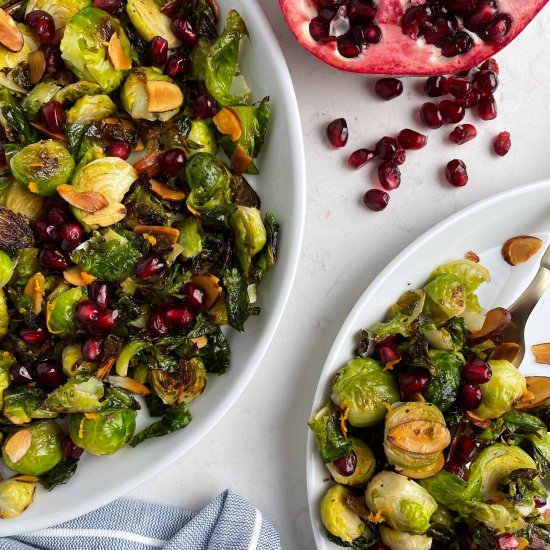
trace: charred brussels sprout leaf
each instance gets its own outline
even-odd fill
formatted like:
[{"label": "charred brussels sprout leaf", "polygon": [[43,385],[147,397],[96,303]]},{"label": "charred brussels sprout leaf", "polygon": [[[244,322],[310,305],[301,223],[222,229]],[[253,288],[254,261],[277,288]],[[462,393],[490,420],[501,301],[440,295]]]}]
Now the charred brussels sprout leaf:
[{"label": "charred brussels sprout leaf", "polygon": [[150,374],[150,381],[155,392],[162,400],[166,405],[178,405],[191,402],[203,392],[206,386],[207,378],[206,370],[201,359],[197,358],[185,359],[180,361],[177,370],[171,371],[152,370]]},{"label": "charred brussels sprout leaf", "polygon": [[77,459],[64,459],[56,465],[56,466],[46,473],[38,477],[42,486],[48,491],[50,491],[59,485],[66,484],[76,472],[79,460]]},{"label": "charred brussels sprout leaf", "polygon": [[71,378],[63,385],[58,387],[49,394],[44,402],[45,409],[61,413],[90,412],[99,410],[101,407],[100,398],[103,397],[104,391],[103,383],[94,376],[81,375]]},{"label": "charred brussels sprout leaf", "polygon": [[314,434],[318,450],[322,460],[325,464],[347,455],[352,451],[352,442],[342,434],[340,423],[340,413],[332,403],[330,403],[320,407],[317,411],[314,412],[308,421],[308,425]]},{"label": "charred brussels sprout leaf", "polygon": [[35,142],[38,138],[38,134],[29,123],[24,114],[23,110],[18,107],[12,95],[5,89],[0,89],[0,124],[4,131],[8,141],[24,145]]},{"label": "charred brussels sprout leaf", "polygon": [[195,338],[203,336],[207,336],[207,345],[200,350],[200,357],[204,363],[206,370],[209,372],[220,374],[224,373],[230,366],[230,348],[227,340],[219,326],[208,322],[202,318],[198,318],[195,326],[192,331],[188,334],[189,338]]},{"label": "charred brussels sprout leaf", "polygon": [[145,186],[146,185],[138,180],[134,186],[130,194],[125,198],[124,203],[127,209],[127,213],[124,219],[124,224],[131,229],[137,225],[165,226],[170,224],[171,217],[171,213],[164,208],[161,203]]},{"label": "charred brussels sprout leaf", "polygon": [[192,22],[193,26],[201,37],[213,39],[217,38],[218,34],[216,28],[216,19],[211,4],[208,0],[189,0],[184,7],[184,13],[188,19]]},{"label": "charred brussels sprout leaf", "polygon": [[168,408],[160,398],[152,393],[144,397],[144,399],[148,412],[151,417],[162,417]]},{"label": "charred brussels sprout leaf", "polygon": [[231,189],[234,197],[234,201],[239,205],[257,208],[260,209],[260,199],[258,195],[244,177],[245,176],[238,176],[231,179]]},{"label": "charred brussels sprout leaf", "polygon": [[217,145],[216,138],[212,129],[206,120],[194,120],[192,123],[187,139],[188,144],[191,146],[191,154],[195,154],[199,152],[206,152],[215,155],[217,152]]},{"label": "charred brussels sprout leaf", "polygon": [[20,250],[27,248],[32,247],[34,243],[34,237],[26,219],[22,216],[15,213],[7,208],[0,206],[0,249],[6,251],[11,254],[15,254]]},{"label": "charred brussels sprout leaf", "polygon": [[265,216],[264,225],[266,232],[266,244],[260,253],[255,256],[254,261],[254,271],[256,282],[260,282],[264,278],[266,274],[275,264],[277,260],[280,226],[274,215],[268,212]]},{"label": "charred brussels sprout leaf", "polygon": [[143,430],[139,432],[130,440],[129,445],[135,447],[150,438],[163,436],[181,429],[187,426],[191,420],[191,414],[188,410],[186,404],[183,403],[174,407],[167,409],[160,421],[155,422]]},{"label": "charred brussels sprout leaf", "polygon": [[425,399],[429,402],[434,403],[437,407],[443,411],[447,410],[455,401],[461,382],[461,371],[465,361],[461,353],[442,351],[444,350],[430,350],[428,355],[434,367],[430,369],[432,377],[431,383],[428,388],[423,394]]},{"label": "charred brussels sprout leaf", "polygon": [[3,415],[15,425],[25,424],[30,422],[36,417],[36,413],[44,399],[45,391],[39,388],[27,386],[23,386],[4,390],[4,402]]},{"label": "charred brussels sprout leaf", "polygon": [[247,318],[251,315],[259,315],[259,308],[250,306],[246,281],[242,277],[237,268],[231,268],[233,269],[224,271],[222,277],[224,289],[224,297],[227,313],[228,324],[242,333],[244,330],[244,324]]},{"label": "charred brussels sprout leaf", "polygon": [[266,242],[266,230],[262,222],[261,213],[258,209],[244,206],[239,206],[232,216],[230,222],[234,235],[236,252],[243,275],[248,279],[251,277],[253,268],[252,261],[254,256],[262,250]]},{"label": "charred brussels sprout leaf", "polygon": [[181,223],[177,224],[176,226],[179,231],[178,244],[182,246],[182,256],[187,259],[197,256],[201,251],[203,247],[203,234],[199,219],[189,217],[184,219]]}]

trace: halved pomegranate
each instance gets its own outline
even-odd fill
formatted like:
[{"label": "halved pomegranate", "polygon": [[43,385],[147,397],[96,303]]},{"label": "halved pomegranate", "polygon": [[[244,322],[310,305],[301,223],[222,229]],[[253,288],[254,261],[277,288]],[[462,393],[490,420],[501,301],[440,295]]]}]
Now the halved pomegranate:
[{"label": "halved pomegranate", "polygon": [[428,75],[456,73],[479,64],[509,44],[535,16],[549,0],[377,0],[278,0],[290,28],[302,46],[324,62],[341,70],[358,73],[408,75]]}]

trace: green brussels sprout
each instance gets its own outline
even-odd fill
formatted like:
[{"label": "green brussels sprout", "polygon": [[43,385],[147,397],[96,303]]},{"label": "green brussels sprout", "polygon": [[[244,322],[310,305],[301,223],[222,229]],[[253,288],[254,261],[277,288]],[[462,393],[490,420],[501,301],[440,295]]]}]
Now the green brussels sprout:
[{"label": "green brussels sprout", "polygon": [[428,353],[429,359],[433,362],[432,378],[429,386],[423,393],[424,398],[429,402],[434,404],[443,411],[447,410],[455,401],[459,389],[462,382],[461,377],[462,368],[465,364],[465,360],[462,354],[458,352],[447,351],[432,349]]},{"label": "green brussels sprout", "polygon": [[43,213],[43,204],[44,198],[28,191],[15,180],[9,184],[9,186],[6,191],[4,206],[13,212],[31,220],[38,218]]},{"label": "green brussels sprout", "polygon": [[126,408],[121,409],[110,409],[97,413],[85,414],[79,413],[71,415],[69,431],[70,436],[74,443],[88,452],[95,455],[105,455],[115,453],[132,437],[136,426],[136,411]]},{"label": "green brussels sprout", "polygon": [[125,226],[132,229],[137,225],[151,225],[164,226],[171,225],[172,214],[162,206],[161,201],[155,197],[145,185],[137,181],[131,192],[124,198],[124,204],[127,210],[127,213],[124,219]]},{"label": "green brussels sprout", "polygon": [[77,343],[78,344],[71,344],[64,347],[62,351],[62,364],[63,372],[70,378],[74,377],[80,374],[88,374],[96,371],[98,367],[98,363],[89,362],[83,360],[81,351],[82,345]]},{"label": "green brussels sprout", "polygon": [[44,140],[26,146],[13,156],[10,161],[10,167],[13,175],[20,184],[31,192],[41,196],[54,196],[59,185],[68,183],[75,167],[74,161],[68,150],[57,140]]},{"label": "green brussels sprout", "polygon": [[181,42],[174,34],[171,27],[171,19],[160,10],[161,5],[153,0],[128,0],[126,7],[127,14],[131,22],[141,36],[145,41],[150,42],[155,36],[160,36],[167,40],[169,49],[180,47]]},{"label": "green brussels sprout", "polygon": [[347,506],[346,500],[352,491],[339,484],[331,486],[321,501],[320,511],[321,519],[327,531],[349,545],[364,534],[366,528],[365,524],[357,514]]},{"label": "green brussels sprout", "polygon": [[137,355],[140,351],[149,345],[146,341],[141,340],[137,340],[126,344],[121,350],[117,358],[115,367],[117,376],[127,376],[128,372],[129,364],[132,358]]},{"label": "green brussels sprout", "polygon": [[352,445],[352,450],[355,454],[357,458],[357,463],[354,472],[349,476],[343,476],[338,473],[332,462],[326,465],[334,480],[338,483],[345,485],[349,485],[361,488],[365,488],[368,482],[374,473],[376,465],[376,460],[369,446],[362,440],[354,437],[350,437]]},{"label": "green brussels sprout", "polygon": [[261,213],[257,208],[243,206],[239,206],[233,214],[230,221],[235,237],[235,246],[237,255],[243,274],[248,277],[251,273],[252,269],[252,259],[257,253],[261,251],[266,242],[266,230],[262,222]]},{"label": "green brussels sprout", "polygon": [[208,122],[201,119],[193,120],[189,134],[187,137],[188,142],[191,142],[198,147],[191,147],[190,154],[192,155],[201,152],[206,152],[216,156],[217,150],[217,145],[216,138],[212,129]]},{"label": "green brussels sprout", "polygon": [[406,532],[395,530],[381,524],[380,529],[380,537],[382,542],[391,550],[429,550],[432,545],[432,538],[425,535],[412,535]]},{"label": "green brussels sprout", "polygon": [[[2,457],[7,467],[16,472],[23,474],[37,476],[45,473],[57,465],[63,457],[63,434],[58,424],[54,421],[43,421],[29,426],[21,430],[17,430],[7,438],[2,447]],[[30,445],[26,453],[15,462],[11,460],[10,456],[6,450],[10,448],[9,443],[13,437],[19,437],[20,431],[26,431],[30,433],[31,441]]]},{"label": "green brussels sprout", "polygon": [[5,293],[0,287],[0,338],[1,338],[7,335],[9,331],[9,312]]},{"label": "green brussels sprout", "polygon": [[394,529],[416,535],[420,535],[426,532],[430,525],[430,519],[438,506],[434,498],[422,487],[417,483],[399,474],[388,471],[382,471],[375,475],[368,484],[365,494],[366,504],[372,513],[382,513],[387,524]]},{"label": "green brussels sprout", "polygon": [[102,95],[86,95],[76,101],[74,105],[66,112],[67,123],[88,124],[92,122],[96,122],[113,115],[117,112],[117,108],[109,96],[100,94]]},{"label": "green brussels sprout", "polygon": [[516,403],[520,400],[526,390],[526,380],[522,373],[509,362],[505,360],[490,360],[489,364],[492,370],[492,376],[489,382],[480,385],[482,393],[482,400],[480,406],[472,412],[482,419],[491,418],[497,418],[513,408]]},{"label": "green brussels sprout", "polygon": [[201,394],[205,390],[207,379],[207,374],[203,361],[199,358],[181,360],[178,370],[172,372],[153,369],[150,373],[150,380],[155,392],[162,400],[166,405],[178,405],[182,403],[189,403]]},{"label": "green brussels sprout", "polygon": [[14,272],[14,265],[10,257],[7,253],[0,249],[0,288],[4,287],[8,283],[12,277]]},{"label": "green brussels sprout", "polygon": [[426,299],[423,312],[426,316],[437,324],[441,324],[451,318],[459,315],[464,312],[466,307],[464,286],[460,279],[451,273],[443,273],[432,279],[423,287],[426,294]]},{"label": "green brussels sprout", "polygon": [[323,463],[327,464],[347,455],[353,450],[351,440],[343,435],[340,426],[340,414],[332,402],[320,407],[313,413],[308,421],[308,425],[314,434],[318,450]]},{"label": "green brussels sprout", "polygon": [[3,407],[4,399],[4,393],[7,389],[11,383],[10,376],[10,368],[16,363],[14,356],[9,352],[0,350],[0,409],[4,408]]},{"label": "green brussels sprout", "polygon": [[104,90],[96,83],[83,80],[78,81],[67,85],[58,91],[54,97],[55,100],[63,104],[66,103],[74,103],[79,99],[87,95],[94,95],[99,94]]},{"label": "green brussels sprout", "polygon": [[17,52],[12,52],[0,44],[0,68],[5,69],[12,69],[22,62],[27,62],[28,58],[28,54],[38,49],[40,44],[32,30],[26,25],[19,23],[17,25],[22,33],[24,41],[22,49]]},{"label": "green brussels sprout", "polygon": [[[0,125],[3,129],[8,141],[22,145],[35,142],[39,139],[38,134],[35,129],[31,126],[24,113],[12,95],[7,89],[0,87]],[[7,144],[3,147],[6,155],[6,159],[9,163],[10,151],[18,150],[17,146]]]},{"label": "green brussels sprout", "polygon": [[74,287],[61,293],[47,304],[47,327],[50,332],[58,335],[62,338],[66,337],[73,332],[77,328],[76,313],[76,307],[78,302],[87,299],[87,295],[85,287]]},{"label": "green brussels sprout", "polygon": [[84,375],[80,375],[69,379],[66,383],[58,387],[49,393],[43,403],[43,407],[48,410],[63,413],[91,412],[98,411],[101,407],[100,399],[104,396],[104,387],[102,382],[94,376]]},{"label": "green brussels sprout", "polygon": [[186,259],[192,258],[198,255],[203,249],[203,234],[200,222],[197,218],[189,217],[175,225],[179,231],[178,244],[182,246],[182,256]]},{"label": "green brussels sprout", "polygon": [[49,80],[47,81],[41,82],[32,88],[24,98],[21,104],[21,106],[31,120],[38,119],[40,111],[43,105],[54,98],[55,94],[62,89],[62,85],[54,80]]},{"label": "green brussels sprout", "polygon": [[19,425],[30,423],[33,419],[52,418],[58,417],[57,413],[43,409],[42,404],[44,397],[44,391],[40,388],[29,386],[22,386],[4,390],[4,399],[3,414],[12,424]]},{"label": "green brussels sprout", "polygon": [[385,370],[379,362],[371,358],[362,357],[349,361],[346,366],[339,370],[332,388],[332,401],[339,407],[347,412],[347,419],[351,425],[359,427],[373,426],[384,419],[387,411],[386,404],[391,404],[399,400],[399,392],[395,377],[389,370]]},{"label": "green brussels sprout", "polygon": [[24,476],[16,476],[0,482],[0,519],[8,519],[16,517],[23,513],[33,501],[36,485],[35,481]]},{"label": "green brussels sprout", "polygon": [[149,110],[149,95],[147,89],[147,83],[153,81],[161,81],[170,83],[175,85],[171,78],[165,75],[158,69],[150,67],[140,67],[132,70],[126,79],[121,90],[121,102],[126,111],[135,119],[140,119],[152,121],[158,120],[164,122],[168,120],[178,113],[181,105],[171,110],[159,112],[153,112]]},{"label": "green brussels sprout", "polygon": [[29,0],[26,5],[25,15],[35,10],[43,10],[50,14],[54,20],[55,28],[58,29],[66,25],[68,19],[86,7],[91,6],[92,2],[91,0]]},{"label": "green brussels sprout", "polygon": [[116,33],[127,58],[131,59],[130,43],[119,21],[103,10],[93,7],[87,7],[70,17],[66,25],[64,34],[60,45],[62,57],[69,69],[77,75],[79,79],[99,84],[105,93],[110,93],[119,87],[127,71],[115,69],[110,59],[108,51],[108,45],[112,35]]}]

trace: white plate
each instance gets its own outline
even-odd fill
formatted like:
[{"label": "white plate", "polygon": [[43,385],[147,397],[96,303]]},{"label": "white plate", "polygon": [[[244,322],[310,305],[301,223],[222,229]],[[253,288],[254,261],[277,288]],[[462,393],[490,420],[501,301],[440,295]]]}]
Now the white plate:
[{"label": "white plate", "polygon": [[[433,227],[404,250],[381,272],[359,299],[340,330],[330,351],[321,374],[314,401],[313,411],[329,400],[331,379],[336,371],[352,358],[359,330],[383,319],[388,308],[407,289],[421,287],[429,274],[437,265],[462,257],[470,250],[479,254],[481,263],[491,271],[492,281],[481,286],[478,293],[482,307],[489,309],[494,305],[509,306],[520,294],[538,269],[540,256],[550,241],[550,180],[516,188],[472,205]],[[340,548],[327,540],[319,512],[319,503],[331,483],[328,471],[319,458],[314,438],[310,431],[308,436],[307,457],[307,487],[311,521],[318,550],[336,550]],[[506,239],[521,234],[536,235],[544,241],[541,252],[525,264],[511,268],[502,258],[500,249]],[[533,312],[526,329],[526,350],[533,344],[550,341],[550,331],[547,321],[550,310],[550,293],[546,293]],[[521,369],[524,374],[549,375],[548,367],[536,365],[531,353],[527,351]]]},{"label": "white plate", "polygon": [[232,353],[232,365],[223,376],[210,375],[205,393],[189,406],[194,419],[188,427],[176,433],[146,442],[134,449],[125,447],[112,456],[102,457],[84,456],[75,475],[68,484],[54,489],[50,494],[38,488],[34,503],[18,518],[0,521],[0,537],[45,527],[79,516],[109,502],[139,485],[178,459],[208,432],[238,398],[260,364],[280,320],[292,286],[300,253],[305,215],[305,163],[297,103],[287,66],[273,32],[257,4],[248,0],[220,0],[222,22],[229,7],[237,9],[242,16],[250,32],[251,42],[243,44],[240,65],[257,101],[269,94],[272,106],[272,121],[259,163],[261,174],[252,182],[262,198],[262,210],[274,212],[281,224],[280,254],[278,264],[261,284],[258,294],[261,316],[248,319],[244,335],[232,332],[229,336]]}]

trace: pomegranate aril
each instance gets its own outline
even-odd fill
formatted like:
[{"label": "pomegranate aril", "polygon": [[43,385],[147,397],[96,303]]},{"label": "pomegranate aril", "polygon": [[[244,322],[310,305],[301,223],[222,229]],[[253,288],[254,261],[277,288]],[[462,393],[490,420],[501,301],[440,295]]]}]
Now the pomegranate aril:
[{"label": "pomegranate aril", "polygon": [[214,116],[217,111],[216,102],[211,96],[207,95],[200,95],[195,101],[193,105],[193,119],[199,119],[210,118]]},{"label": "pomegranate aril", "polygon": [[473,46],[473,41],[469,34],[463,31],[458,31],[447,39],[441,47],[441,54],[446,57],[452,57],[469,52]]},{"label": "pomegranate aril", "polygon": [[479,66],[479,71],[490,70],[497,74],[498,76],[499,72],[499,66],[497,62],[494,58],[490,58],[485,61]]},{"label": "pomegranate aril", "polygon": [[399,147],[398,140],[392,137],[386,136],[378,141],[375,148],[375,154],[381,159],[387,161],[393,159]]},{"label": "pomegranate aril", "polygon": [[482,393],[481,389],[478,384],[467,383],[462,385],[459,391],[457,400],[461,408],[466,411],[470,411],[478,408],[481,403],[482,397]]},{"label": "pomegranate aril", "polygon": [[104,312],[102,308],[94,301],[90,300],[85,300],[78,303],[76,307],[76,317],[79,322],[84,325],[87,326],[97,321]]},{"label": "pomegranate aril", "polygon": [[456,159],[452,159],[446,166],[445,173],[447,181],[454,186],[465,186],[468,182],[468,178],[466,166],[462,160]]},{"label": "pomegranate aril", "polygon": [[465,478],[465,467],[464,465],[454,461],[450,461],[445,464],[444,469],[449,472],[463,479]]},{"label": "pomegranate aril", "polygon": [[481,39],[487,42],[498,44],[502,42],[511,29],[513,20],[511,16],[507,14],[498,14],[479,34]]},{"label": "pomegranate aril", "polygon": [[63,443],[63,454],[65,458],[74,459],[79,459],[83,453],[84,449],[78,446],[67,436]]},{"label": "pomegranate aril", "polygon": [[439,128],[443,125],[443,120],[438,108],[435,104],[430,102],[426,102],[421,106],[420,111],[420,115],[421,121],[429,127],[435,129]]},{"label": "pomegranate aril", "polygon": [[318,11],[318,16],[328,23],[334,18],[337,12],[337,10],[335,9],[327,8],[323,8]]},{"label": "pomegranate aril", "polygon": [[348,35],[344,35],[337,38],[336,42],[338,50],[341,55],[346,58],[354,58],[358,56],[361,52],[361,48],[355,41],[352,37]]},{"label": "pomegranate aril", "polygon": [[404,397],[410,397],[423,392],[429,387],[431,380],[431,373],[426,368],[420,367],[413,367],[399,372],[399,381],[401,392]]},{"label": "pomegranate aril", "polygon": [[44,104],[41,110],[41,117],[43,122],[51,132],[62,133],[66,124],[66,116],[64,108],[58,101],[50,100]]},{"label": "pomegranate aril", "polygon": [[146,329],[150,332],[159,335],[164,335],[169,332],[169,328],[167,320],[164,314],[164,309],[158,308],[152,311],[147,321],[146,325]]},{"label": "pomegranate aril", "polygon": [[63,239],[61,246],[63,250],[72,250],[82,243],[84,236],[84,232],[81,226],[74,222],[69,222],[61,225],[59,232],[61,239]]},{"label": "pomegranate aril", "polygon": [[131,144],[125,140],[116,140],[107,148],[106,153],[107,156],[120,158],[123,160],[127,160],[131,154],[132,148]]},{"label": "pomegranate aril", "polygon": [[479,101],[477,107],[478,115],[484,120],[492,120],[496,118],[497,114],[497,108],[495,99],[491,94],[486,96],[482,96]]},{"label": "pomegranate aril", "polygon": [[167,175],[175,175],[179,172],[185,167],[186,163],[186,159],[184,154],[182,150],[178,148],[173,148],[164,152],[164,153],[160,158],[160,167],[162,172]]},{"label": "pomegranate aril", "polygon": [[426,80],[424,88],[426,94],[430,97],[439,97],[447,94],[446,83],[447,79],[443,76],[431,76]]},{"label": "pomegranate aril", "polygon": [[376,94],[384,100],[388,101],[397,97],[401,95],[403,91],[403,86],[402,82],[398,79],[394,78],[383,78],[377,80],[375,84],[374,90]]},{"label": "pomegranate aril", "polygon": [[88,325],[88,330],[93,334],[99,334],[108,333],[112,331],[117,327],[118,323],[119,312],[115,309],[116,310],[107,310],[101,314],[97,320],[93,322]]},{"label": "pomegranate aril", "polygon": [[479,90],[486,95],[492,94],[498,86],[498,76],[494,71],[490,70],[483,70],[478,73],[475,78],[474,83],[475,87]]},{"label": "pomegranate aril", "polygon": [[383,365],[386,365],[391,362],[394,363],[401,359],[401,353],[399,349],[395,346],[391,346],[381,346],[379,349],[379,354],[380,360]]},{"label": "pomegranate aril", "polygon": [[310,21],[309,28],[309,32],[312,38],[316,41],[324,40],[329,37],[329,24],[323,17],[317,16]]},{"label": "pomegranate aril", "polygon": [[51,360],[46,360],[37,364],[35,368],[35,374],[38,385],[42,387],[55,388],[65,383],[66,377],[63,372],[61,365]]},{"label": "pomegranate aril", "polygon": [[53,196],[49,196],[44,198],[43,203],[44,210],[49,211],[55,208],[62,210],[68,213],[68,205],[58,194]]},{"label": "pomegranate aril", "polygon": [[368,0],[350,0],[347,5],[347,13],[349,18],[353,21],[370,21],[375,17],[377,10],[376,6]]},{"label": "pomegranate aril", "polygon": [[340,476],[347,477],[351,476],[355,472],[357,465],[357,457],[356,452],[352,450],[349,454],[345,456],[333,461],[333,466],[336,471]]},{"label": "pomegranate aril", "polygon": [[168,55],[168,44],[167,40],[160,36],[155,36],[151,41],[149,45],[149,57],[153,65],[163,65],[166,63]]},{"label": "pomegranate aril", "polygon": [[545,497],[541,496],[535,496],[533,500],[534,500],[534,503],[535,507],[539,508],[545,506],[547,502],[547,500]]},{"label": "pomegranate aril", "polygon": [[26,15],[25,20],[27,24],[36,34],[42,44],[48,44],[54,39],[55,33],[55,24],[52,16],[44,10],[33,10]]},{"label": "pomegranate aril", "polygon": [[326,129],[326,134],[329,141],[334,147],[341,147],[345,146],[348,140],[348,128],[346,120],[343,118],[338,118],[329,123]]},{"label": "pomegranate aril", "polygon": [[167,323],[171,327],[177,327],[183,329],[191,328],[190,327],[193,323],[195,317],[194,313],[189,306],[185,304],[186,305],[178,306],[167,309],[165,314]]},{"label": "pomegranate aril", "polygon": [[109,307],[111,299],[112,293],[112,289],[109,284],[104,282],[98,281],[94,281],[90,287],[90,291],[91,299],[100,307],[105,309]]},{"label": "pomegranate aril", "polygon": [[426,21],[430,19],[433,15],[433,10],[431,6],[427,4],[419,4],[421,5],[412,6],[408,8],[401,19],[401,25],[403,33],[413,39],[415,39],[422,34]]},{"label": "pomegranate aril", "polygon": [[439,104],[438,108],[442,118],[443,122],[448,123],[455,123],[459,122],[464,118],[465,114],[465,108],[458,103],[450,100],[442,100]]},{"label": "pomegranate aril", "polygon": [[455,440],[452,447],[451,454],[454,460],[458,462],[468,463],[472,460],[475,455],[477,449],[475,441],[472,437],[466,434],[460,434]]},{"label": "pomegranate aril", "polygon": [[198,285],[191,282],[186,282],[183,288],[183,294],[186,298],[186,303],[193,312],[199,312],[203,310],[205,305],[206,295],[205,291]]},{"label": "pomegranate aril", "polygon": [[105,349],[105,342],[103,337],[98,335],[92,335],[83,343],[81,348],[82,356],[85,361],[94,362],[99,362],[103,358]]},{"label": "pomegranate aril", "polygon": [[47,216],[48,221],[52,224],[57,227],[61,227],[62,225],[66,223],[69,217],[67,210],[63,207],[59,206],[54,206],[48,211]]},{"label": "pomegranate aril", "polygon": [[61,56],[61,52],[58,46],[50,44],[44,49],[44,56],[46,64],[45,72],[48,74],[54,74],[59,72],[63,70],[65,66]]},{"label": "pomegranate aril", "polygon": [[39,219],[31,221],[31,228],[36,237],[42,241],[51,243],[55,243],[59,241],[59,232],[57,228],[46,219]]},{"label": "pomegranate aril", "polygon": [[482,360],[477,359],[469,362],[464,366],[462,372],[462,376],[467,382],[477,384],[483,384],[488,382],[491,378],[492,374],[492,370],[488,363]]},{"label": "pomegranate aril", "polygon": [[405,149],[413,149],[415,150],[423,148],[427,143],[427,136],[411,129],[404,129],[399,132],[397,139],[400,146]]},{"label": "pomegranate aril", "polygon": [[383,161],[378,167],[378,175],[380,183],[384,189],[389,190],[393,190],[399,187],[401,180],[401,176],[400,171],[398,166],[395,162],[391,161]]},{"label": "pomegranate aril", "polygon": [[447,81],[446,88],[450,94],[457,98],[464,98],[472,89],[472,85],[471,81],[467,78],[455,76],[451,76]]},{"label": "pomegranate aril", "polygon": [[355,151],[351,154],[348,160],[349,165],[354,168],[358,168],[368,163],[375,155],[374,151],[364,148]]},{"label": "pomegranate aril", "polygon": [[504,131],[499,133],[495,139],[493,146],[495,151],[497,155],[501,156],[505,156],[509,152],[511,145],[510,132]]},{"label": "pomegranate aril", "polygon": [[64,252],[51,250],[43,248],[38,251],[37,260],[40,266],[52,273],[64,271],[70,267],[71,263],[70,259]]},{"label": "pomegranate aril", "polygon": [[10,376],[13,383],[17,386],[21,386],[30,384],[35,382],[35,374],[34,369],[30,366],[22,364],[14,364],[10,369]]},{"label": "pomegranate aril", "polygon": [[457,102],[464,106],[466,108],[470,108],[478,104],[481,97],[481,93],[478,90],[474,89],[467,93],[463,98],[457,99]]},{"label": "pomegranate aril", "polygon": [[[167,75],[173,78],[179,77],[185,74],[188,70],[190,66],[190,62],[189,58],[184,53],[179,52],[174,54],[169,57],[166,65],[164,71]],[[203,118],[208,118],[206,117],[200,117]]]},{"label": "pomegranate aril", "polygon": [[452,12],[456,14],[463,14],[472,10],[476,7],[480,0],[449,0],[448,5],[448,9]]},{"label": "pomegranate aril", "polygon": [[175,35],[179,38],[183,45],[190,49],[195,45],[199,38],[198,34],[191,24],[186,18],[182,16],[178,16],[173,19],[171,25],[173,31]]},{"label": "pomegranate aril", "polygon": [[520,543],[517,537],[511,533],[501,533],[496,535],[494,541],[495,546],[495,550],[514,550],[519,547]]},{"label": "pomegranate aril", "polygon": [[21,338],[29,345],[41,345],[49,339],[50,335],[46,329],[42,327],[38,327],[36,328],[25,328],[21,329],[20,334]]},{"label": "pomegranate aril", "polygon": [[364,194],[363,198],[363,202],[366,207],[373,211],[381,211],[385,209],[388,203],[390,198],[388,193],[377,189],[371,189]]},{"label": "pomegranate aril", "polygon": [[445,15],[429,22],[425,27],[423,35],[427,44],[433,44],[437,46],[441,45],[444,41],[456,32],[458,24],[457,19],[449,15]]},{"label": "pomegranate aril", "polygon": [[449,136],[450,141],[456,144],[460,145],[472,140],[477,136],[477,131],[474,125],[469,124],[457,125],[450,133]]},{"label": "pomegranate aril", "polygon": [[94,7],[101,9],[111,14],[113,14],[119,10],[121,6],[121,0],[93,0]]},{"label": "pomegranate aril", "polygon": [[137,261],[136,266],[136,274],[138,279],[143,280],[158,274],[163,271],[166,267],[166,262],[159,256],[155,254],[145,257],[144,257]]},{"label": "pomegranate aril", "polygon": [[352,35],[355,41],[359,44],[367,46],[370,44],[376,44],[380,42],[382,38],[382,32],[379,26],[373,23],[364,24],[354,25],[351,30]]},{"label": "pomegranate aril", "polygon": [[475,8],[465,15],[463,22],[464,27],[470,31],[478,33],[492,21],[498,12],[498,6],[494,0],[481,0]]},{"label": "pomegranate aril", "polygon": [[392,159],[392,162],[394,162],[399,165],[401,165],[405,162],[406,158],[406,151],[402,148],[398,148],[395,154]]}]

